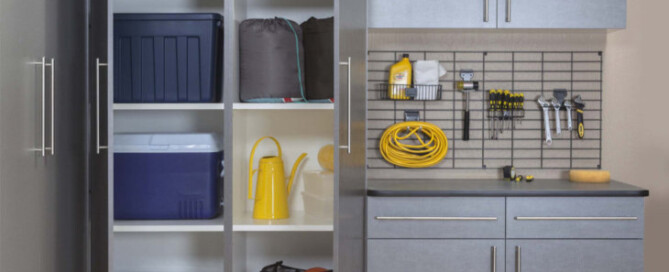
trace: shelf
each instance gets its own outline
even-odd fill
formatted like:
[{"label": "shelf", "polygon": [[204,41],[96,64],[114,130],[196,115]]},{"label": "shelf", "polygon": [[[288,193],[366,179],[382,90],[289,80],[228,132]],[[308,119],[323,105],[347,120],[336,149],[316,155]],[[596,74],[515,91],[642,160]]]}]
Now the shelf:
[{"label": "shelf", "polygon": [[233,103],[233,109],[238,110],[334,110],[334,103]]},{"label": "shelf", "polygon": [[114,110],[224,110],[224,103],[127,103],[115,103],[113,106]]},{"label": "shelf", "polygon": [[259,220],[253,219],[251,213],[246,213],[241,217],[235,218],[234,222],[233,231],[240,232],[333,232],[333,219],[325,219],[309,216],[302,212],[291,212],[291,216],[289,219],[277,220]]},{"label": "shelf", "polygon": [[140,220],[136,221],[132,220],[118,220],[114,222],[114,232],[224,232],[224,226],[223,217],[221,216],[217,218],[209,220]]}]

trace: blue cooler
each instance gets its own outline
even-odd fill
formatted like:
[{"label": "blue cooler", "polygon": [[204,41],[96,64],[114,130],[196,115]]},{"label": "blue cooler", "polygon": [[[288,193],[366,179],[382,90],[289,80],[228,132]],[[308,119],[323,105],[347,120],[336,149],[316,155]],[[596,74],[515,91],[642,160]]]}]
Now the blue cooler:
[{"label": "blue cooler", "polygon": [[114,141],[114,218],[121,220],[175,219],[209,219],[217,216],[220,209],[220,186],[223,157],[223,152],[217,134],[116,134]]}]

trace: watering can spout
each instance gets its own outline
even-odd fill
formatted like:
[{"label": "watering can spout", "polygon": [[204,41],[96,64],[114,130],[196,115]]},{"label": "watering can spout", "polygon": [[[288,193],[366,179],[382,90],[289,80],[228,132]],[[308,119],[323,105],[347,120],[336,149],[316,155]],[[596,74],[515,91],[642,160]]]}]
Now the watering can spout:
[{"label": "watering can spout", "polygon": [[307,155],[307,153],[302,153],[298,158],[294,164],[292,168],[291,173],[289,178],[289,182],[287,187],[287,191],[289,195],[290,195],[292,188],[292,187],[296,174],[298,168],[301,163]]}]

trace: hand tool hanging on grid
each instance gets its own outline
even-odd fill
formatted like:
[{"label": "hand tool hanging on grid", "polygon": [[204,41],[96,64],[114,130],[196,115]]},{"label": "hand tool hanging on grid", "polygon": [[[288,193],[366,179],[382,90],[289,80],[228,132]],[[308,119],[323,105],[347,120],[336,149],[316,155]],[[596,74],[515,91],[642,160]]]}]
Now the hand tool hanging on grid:
[{"label": "hand tool hanging on grid", "polygon": [[503,134],[505,129],[510,130],[515,129],[517,121],[519,123],[525,117],[524,102],[524,93],[512,93],[508,90],[499,90],[491,89],[489,92],[489,103],[488,116],[490,123],[490,129],[489,131],[491,139],[498,139],[499,134]]}]

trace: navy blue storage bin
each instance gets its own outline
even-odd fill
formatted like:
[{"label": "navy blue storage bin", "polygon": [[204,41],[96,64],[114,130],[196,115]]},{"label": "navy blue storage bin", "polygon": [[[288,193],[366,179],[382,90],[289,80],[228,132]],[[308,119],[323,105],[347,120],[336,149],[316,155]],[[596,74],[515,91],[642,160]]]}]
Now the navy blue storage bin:
[{"label": "navy blue storage bin", "polygon": [[222,85],[222,17],[218,14],[114,14],[114,103],[182,103],[217,102],[221,101]]},{"label": "navy blue storage bin", "polygon": [[114,218],[121,220],[183,219],[209,219],[217,216],[220,210],[221,194],[220,186],[222,167],[223,153],[219,147],[218,138],[215,134],[117,134],[114,141]]}]

